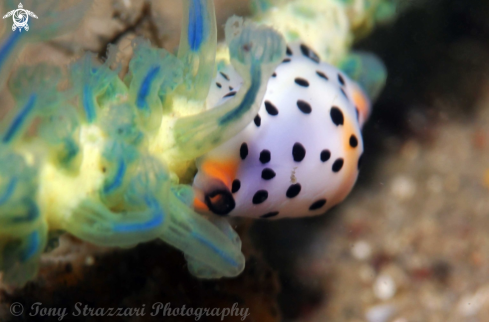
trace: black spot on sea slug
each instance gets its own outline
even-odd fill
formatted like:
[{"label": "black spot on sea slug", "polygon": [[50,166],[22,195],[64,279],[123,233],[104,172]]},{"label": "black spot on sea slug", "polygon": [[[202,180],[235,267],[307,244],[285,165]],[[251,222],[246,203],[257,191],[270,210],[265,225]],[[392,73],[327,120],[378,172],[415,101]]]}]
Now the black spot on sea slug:
[{"label": "black spot on sea slug", "polygon": [[354,148],[358,146],[358,141],[355,135],[351,135],[349,141],[350,146]]},{"label": "black spot on sea slug", "polygon": [[222,85],[220,83],[216,82],[216,86],[219,88],[222,88]]},{"label": "black spot on sea slug", "polygon": [[231,97],[236,95],[236,93],[237,92],[234,91],[230,92],[223,97],[224,98]]},{"label": "black spot on sea slug", "polygon": [[260,204],[267,200],[268,196],[268,192],[265,190],[258,190],[254,195],[252,200],[253,204]]},{"label": "black spot on sea slug", "polygon": [[297,196],[300,192],[301,190],[301,185],[298,183],[290,185],[288,189],[287,188],[286,196],[289,198],[293,198]]},{"label": "black spot on sea slug", "polygon": [[297,101],[297,105],[299,109],[299,110],[305,114],[310,114],[312,110],[310,104],[305,101],[301,100],[299,100]]},{"label": "black spot on sea slug", "polygon": [[242,143],[242,144],[240,148],[240,156],[242,160],[245,160],[248,154],[248,147],[246,143]]},{"label": "black spot on sea slug", "polygon": [[301,43],[300,47],[302,54],[316,63],[319,63],[320,61],[319,57],[318,56],[315,52],[305,45]]},{"label": "black spot on sea slug", "polygon": [[270,162],[271,158],[271,154],[270,151],[265,149],[260,152],[260,156],[259,159],[262,164],[264,164]]},{"label": "black spot on sea slug", "polygon": [[235,202],[233,197],[230,192],[226,189],[219,189],[211,192],[205,195],[205,203],[209,209],[209,210],[218,215],[224,216],[229,214],[235,207]]},{"label": "black spot on sea slug", "polygon": [[241,184],[240,180],[236,179],[232,182],[232,193],[234,193],[238,192],[241,186]]},{"label": "black spot on sea slug", "polygon": [[294,161],[299,162],[301,162],[304,158],[306,154],[306,151],[304,147],[301,143],[295,143],[292,150],[292,153]]},{"label": "black spot on sea slug", "polygon": [[286,53],[288,56],[292,56],[293,54],[293,53],[289,47],[287,45],[286,49]]},{"label": "black spot on sea slug", "polygon": [[311,210],[311,211],[319,209],[323,207],[326,203],[326,199],[320,199],[316,201],[308,208]]},{"label": "black spot on sea slug", "polygon": [[343,86],[345,85],[344,77],[343,79],[342,75],[338,74],[338,80],[342,87]]},{"label": "black spot on sea slug", "polygon": [[228,81],[230,80],[228,75],[222,72],[220,72],[220,75]]},{"label": "black spot on sea slug", "polygon": [[320,71],[316,71],[316,74],[320,77],[326,80],[327,80],[329,79],[326,74]]},{"label": "black spot on sea slug", "polygon": [[267,111],[269,115],[274,116],[278,115],[279,113],[278,109],[269,101],[265,101],[265,105],[266,111]]},{"label": "black spot on sea slug", "polygon": [[322,150],[320,156],[321,161],[324,162],[328,161],[330,159],[331,155],[330,151],[325,149],[326,150]]},{"label": "black spot on sea slug", "polygon": [[257,127],[260,127],[261,123],[261,117],[257,114],[254,119],[254,122]]},{"label": "black spot on sea slug", "polygon": [[300,86],[305,87],[309,87],[309,82],[306,80],[302,78],[295,78],[295,83]]},{"label": "black spot on sea slug", "polygon": [[276,174],[273,170],[269,168],[264,168],[266,169],[263,169],[261,177],[265,180],[269,180],[273,179],[276,175]]},{"label": "black spot on sea slug", "polygon": [[280,213],[277,211],[273,211],[275,212],[270,212],[266,214],[260,216],[260,218],[269,218],[277,216]]},{"label": "black spot on sea slug", "polygon": [[292,60],[290,58],[286,58],[281,62],[286,63],[288,63]]},{"label": "black spot on sea slug", "polygon": [[343,125],[344,123],[344,117],[342,111],[337,107],[333,106],[330,111],[330,115],[333,122],[336,126]]},{"label": "black spot on sea slug", "polygon": [[275,71],[272,75],[272,77],[276,77],[277,75]]},{"label": "black spot on sea slug", "polygon": [[332,167],[332,171],[336,173],[340,171],[342,169],[344,162],[345,161],[341,158],[338,159],[334,161],[336,162],[334,162]]}]

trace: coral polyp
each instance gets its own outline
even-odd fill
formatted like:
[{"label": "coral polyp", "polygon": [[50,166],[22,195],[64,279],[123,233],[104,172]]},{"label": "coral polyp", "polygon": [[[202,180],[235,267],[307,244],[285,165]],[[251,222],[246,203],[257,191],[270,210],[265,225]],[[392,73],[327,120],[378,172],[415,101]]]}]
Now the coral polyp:
[{"label": "coral polyp", "polygon": [[[199,199],[190,183],[195,172],[195,161],[235,137],[254,121],[263,103],[269,81],[288,51],[282,34],[266,24],[278,13],[290,14],[290,5],[301,6],[299,18],[308,21],[307,12],[318,4],[314,1],[296,1],[283,7],[281,11],[256,10],[262,18],[259,23],[231,17],[226,24],[226,45],[218,45],[213,0],[184,0],[183,26],[179,49],[175,55],[163,49],[153,47],[148,41],[138,38],[132,41],[133,56],[124,77],[119,77],[121,67],[116,46],[109,47],[107,58],[103,63],[95,55],[86,54],[65,69],[45,64],[20,67],[11,74],[12,62],[24,45],[30,42],[47,40],[76,27],[90,6],[90,1],[79,1],[64,8],[61,1],[24,1],[24,7],[36,13],[39,20],[29,20],[30,28],[28,32],[18,30],[5,32],[0,49],[0,86],[7,82],[16,105],[0,123],[0,267],[7,283],[22,285],[36,275],[41,254],[47,248],[48,240],[66,232],[95,245],[126,247],[154,239],[160,239],[184,252],[191,273],[202,278],[233,277],[244,269],[244,258],[239,237],[224,218],[213,216],[207,218],[194,211]],[[334,58],[343,57],[342,63],[348,65],[354,78],[367,87],[366,93],[354,84],[348,95],[376,94],[385,79],[384,69],[375,65],[379,77],[369,78],[372,65],[364,55],[346,57],[342,48]],[[220,76],[227,70],[239,80],[232,94],[221,100],[215,88],[216,69]],[[360,139],[359,124],[351,117],[352,131]],[[302,37],[301,32],[284,31],[288,41],[295,37]],[[331,1],[323,1],[330,3],[343,13],[349,6]],[[337,36],[349,42],[351,28],[344,27],[344,35]],[[328,50],[320,47],[318,58],[329,59]],[[317,32],[309,40],[322,47]],[[348,118],[355,115],[349,104],[344,111]],[[15,7],[12,1],[5,1],[5,12]],[[361,115],[363,123],[369,114],[367,106]],[[273,3],[258,2],[254,4],[262,8]],[[357,175],[349,179],[348,193]]]}]

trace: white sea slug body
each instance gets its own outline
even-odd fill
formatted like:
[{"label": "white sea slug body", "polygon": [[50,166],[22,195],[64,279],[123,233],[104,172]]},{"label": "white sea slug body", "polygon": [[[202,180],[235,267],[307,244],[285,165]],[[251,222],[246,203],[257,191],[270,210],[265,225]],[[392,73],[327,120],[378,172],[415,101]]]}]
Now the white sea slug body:
[{"label": "white sea slug body", "polygon": [[[316,54],[304,44],[296,43],[288,45],[286,57],[269,80],[266,94],[256,117],[243,131],[197,161],[198,171],[194,181],[196,196],[195,205],[198,210],[224,216],[243,216],[257,218],[277,218],[319,215],[340,202],[348,195],[357,178],[363,152],[361,128],[370,113],[370,103],[363,90],[336,67],[321,62]],[[218,72],[215,85],[208,101],[210,106],[218,105],[227,100],[239,89],[240,77],[229,67]]]}]

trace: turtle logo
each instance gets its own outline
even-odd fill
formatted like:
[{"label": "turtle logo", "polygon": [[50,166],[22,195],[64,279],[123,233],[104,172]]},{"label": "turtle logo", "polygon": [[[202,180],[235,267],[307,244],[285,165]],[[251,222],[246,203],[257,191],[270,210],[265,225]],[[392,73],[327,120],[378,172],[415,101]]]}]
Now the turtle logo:
[{"label": "turtle logo", "polygon": [[28,17],[30,16],[37,19],[39,18],[32,12],[28,10],[23,9],[23,5],[19,2],[18,8],[9,12],[5,15],[4,14],[3,19],[13,16],[13,22],[12,29],[14,32],[18,28],[19,32],[21,32],[23,27],[27,32],[29,29],[29,27],[27,23],[28,21]]}]

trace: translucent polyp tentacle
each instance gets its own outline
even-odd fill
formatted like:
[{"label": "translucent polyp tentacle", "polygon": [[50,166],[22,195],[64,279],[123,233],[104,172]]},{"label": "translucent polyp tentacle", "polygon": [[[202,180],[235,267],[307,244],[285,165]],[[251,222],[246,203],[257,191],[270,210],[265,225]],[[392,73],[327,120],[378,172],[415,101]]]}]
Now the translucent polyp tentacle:
[{"label": "translucent polyp tentacle", "polygon": [[120,78],[116,77],[113,81],[109,83],[108,87],[102,95],[98,97],[99,106],[106,106],[115,105],[123,103],[127,101],[128,89],[124,82]]},{"label": "translucent polyp tentacle", "polygon": [[[80,22],[91,5],[92,1],[88,0],[65,1],[57,0],[46,0],[42,1],[32,0],[23,0],[24,9],[36,16],[29,15],[28,23],[30,26],[28,33],[17,27],[15,31],[6,31],[0,42],[0,87],[2,87],[10,71],[13,61],[20,51],[25,43],[33,41],[46,40],[70,31],[74,29]],[[4,11],[8,13],[16,9],[18,5],[18,1],[10,0],[6,0],[3,5]]]},{"label": "translucent polyp tentacle", "polygon": [[80,165],[82,155],[79,140],[77,135],[79,128],[79,120],[76,112],[73,106],[67,104],[62,108],[58,108],[50,115],[43,118],[40,127],[40,134],[42,138],[52,146],[52,152],[51,161],[57,165],[68,170],[74,171],[78,169]]},{"label": "translucent polyp tentacle", "polygon": [[[168,201],[169,205],[170,218],[169,222],[160,238],[169,244],[183,251],[189,261],[193,265],[200,265],[207,268],[199,277],[205,278],[234,277],[241,273],[244,268],[245,260],[240,248],[241,244],[231,239],[217,227],[207,220],[193,211],[189,206],[182,202],[181,196],[171,193]],[[197,270],[191,272],[194,274]]]},{"label": "translucent polyp tentacle", "polygon": [[0,210],[0,224],[1,226],[0,233],[10,235],[20,235],[27,230],[31,229],[35,226],[37,221],[42,219],[37,205],[33,197],[25,196],[16,203],[12,197],[12,201],[3,205]]},{"label": "translucent polyp tentacle", "polygon": [[13,59],[16,57],[21,48],[22,39],[25,38],[25,32],[23,35],[19,32],[6,32],[1,40],[0,51],[0,87],[3,87],[6,79],[11,69]]},{"label": "translucent polyp tentacle", "polygon": [[11,122],[4,134],[2,138],[2,142],[7,144],[10,143],[17,137],[24,132],[25,128],[29,125],[34,116],[33,112],[37,102],[37,96],[34,92],[24,101],[20,103],[23,104],[20,106],[13,117]]},{"label": "translucent polyp tentacle", "polygon": [[193,189],[192,187],[188,185],[184,185],[180,184],[181,185],[173,185],[171,189],[173,194],[182,202],[190,207],[193,207],[194,198],[194,194]]},{"label": "translucent polyp tentacle", "polygon": [[138,156],[138,151],[134,147],[119,140],[115,140],[107,143],[102,158],[102,164],[103,168],[106,172],[106,177],[101,191],[101,195],[106,205],[113,205],[120,200],[131,176],[134,170],[134,164]]},{"label": "translucent polyp tentacle", "polygon": [[387,70],[384,64],[377,56],[372,53],[360,51],[352,51],[340,62],[339,66],[350,78],[358,83],[366,92],[371,99],[371,100],[375,100],[383,89],[384,88],[387,76]]},{"label": "translucent polyp tentacle", "polygon": [[25,228],[31,228],[33,222],[39,218],[39,212],[35,201],[37,186],[37,171],[35,167],[27,165],[25,159],[21,156],[12,152],[10,149],[0,146],[0,163],[3,167],[0,167],[0,234],[7,233],[16,234],[17,230],[21,231]]},{"label": "translucent polyp tentacle", "polygon": [[139,159],[138,164],[131,178],[123,178],[129,181],[125,190],[122,203],[117,206],[126,210],[117,212],[113,210],[96,196],[85,200],[75,209],[73,214],[62,223],[63,228],[74,235],[97,245],[125,247],[153,239],[160,236],[168,221],[167,217],[168,212],[167,199],[170,192],[170,178],[168,172],[159,161],[149,156],[144,156]]},{"label": "translucent polyp tentacle", "polygon": [[[191,209],[194,201],[194,193],[192,187],[185,185],[174,185],[171,190],[173,195],[176,199],[170,207],[170,213],[172,220],[166,230],[165,234],[162,239],[183,251],[188,262],[188,266],[192,275],[203,278],[219,278],[225,276],[229,277],[238,275],[244,267],[244,260],[240,250],[241,248],[241,241],[238,235],[232,228],[227,220],[219,217],[212,217],[208,221],[195,214]],[[214,259],[215,255],[221,260],[216,263]],[[197,247],[197,251],[193,250]]]},{"label": "translucent polyp tentacle", "polygon": [[59,69],[43,64],[31,67],[20,67],[9,83],[10,90],[16,101],[16,106],[2,122],[1,131],[1,141],[5,144],[11,144],[17,141],[23,134],[30,125],[35,116],[43,116],[48,115],[54,111],[59,105],[62,98],[56,87],[61,77]]},{"label": "translucent polyp tentacle", "polygon": [[238,133],[248,124],[252,121],[260,107],[266,88],[268,80],[276,67],[282,60],[285,53],[285,43],[281,35],[269,28],[248,23],[243,23],[242,19],[235,17],[229,19],[226,25],[226,38],[229,45],[231,60],[234,67],[243,79],[243,85],[237,94],[231,99],[217,107],[196,115],[179,119],[175,124],[174,137],[181,156],[189,159],[197,157],[207,152]]},{"label": "translucent polyp tentacle", "polygon": [[201,101],[206,99],[214,73],[216,49],[217,45],[217,35],[216,20],[213,0],[183,0],[183,15],[182,30],[178,54],[178,58],[184,63],[185,69],[185,82],[181,89],[180,94],[184,95],[190,99]]},{"label": "translucent polyp tentacle", "polygon": [[211,222],[225,234],[228,238],[237,248],[241,249],[241,240],[238,234],[237,233],[232,227],[228,219],[221,217],[217,216],[213,216],[209,218],[210,222]]},{"label": "translucent polyp tentacle", "polygon": [[[218,278],[222,277],[222,273],[218,271],[214,268],[207,262],[200,261],[193,257],[186,254],[186,258],[188,262],[188,268],[192,275],[197,277],[204,278]],[[233,245],[237,249],[241,249],[241,240],[239,236],[233,229],[231,225],[227,219],[221,217],[213,216],[209,218],[209,219],[220,231],[226,235],[228,239]]]},{"label": "translucent polyp tentacle", "polygon": [[107,89],[112,82],[118,82],[118,77],[117,72],[111,69],[108,62],[102,64],[97,61],[94,54],[88,53],[72,66],[71,70],[71,74],[73,82],[80,99],[80,103],[85,115],[85,119],[87,123],[93,123],[97,118],[100,108],[97,100]]},{"label": "translucent polyp tentacle", "polygon": [[135,50],[134,55],[129,64],[129,72],[125,80],[129,87],[129,99],[136,107],[142,124],[147,130],[152,131],[156,129],[160,126],[163,109],[167,95],[173,92],[183,79],[183,65],[177,58],[163,49],[152,48],[148,41],[137,38],[133,43]]},{"label": "translucent polyp tentacle", "polygon": [[139,156],[137,147],[142,141],[143,135],[137,126],[136,119],[136,108],[130,104],[127,103],[108,107],[102,115],[102,120],[101,124],[104,131],[111,139],[106,142],[102,156],[102,166],[106,174],[106,178],[103,187],[101,191],[101,195],[105,203],[111,205],[121,199],[127,185],[128,179],[132,177],[135,162]]},{"label": "translucent polyp tentacle", "polygon": [[39,210],[35,200],[37,187],[37,172],[35,168],[26,164],[24,158],[12,152],[4,147],[0,147],[0,162],[1,166],[0,171],[0,236],[0,270],[4,271],[4,277],[9,283],[21,285],[36,275],[37,271],[38,260],[46,244],[47,234],[47,225]]},{"label": "translucent polyp tentacle", "polygon": [[47,240],[47,225],[43,220],[39,220],[34,228],[30,230],[26,230],[21,234],[13,236],[6,233],[0,242],[0,270],[4,271],[3,279],[12,285],[22,286],[28,281],[35,277],[37,273],[39,264],[39,259],[46,246]]},{"label": "translucent polyp tentacle", "polygon": [[108,107],[102,115],[101,126],[106,134],[113,139],[126,143],[126,144],[137,145],[141,142],[143,135],[142,131],[138,128],[137,119],[137,112],[135,107],[131,104],[127,103]]},{"label": "translucent polyp tentacle", "polygon": [[166,211],[162,204],[153,196],[148,195],[142,197],[144,200],[144,207],[139,210],[126,211],[117,213],[112,211],[104,204],[100,201],[94,200],[86,200],[82,202],[71,217],[63,224],[65,229],[72,234],[82,239],[95,244],[105,246],[116,246],[123,247],[130,246],[153,239],[160,235],[166,222]]},{"label": "translucent polyp tentacle", "polygon": [[14,177],[10,178],[9,178],[5,181],[1,187],[0,198],[0,206],[4,204],[11,198],[14,193],[18,183],[18,179]]}]

